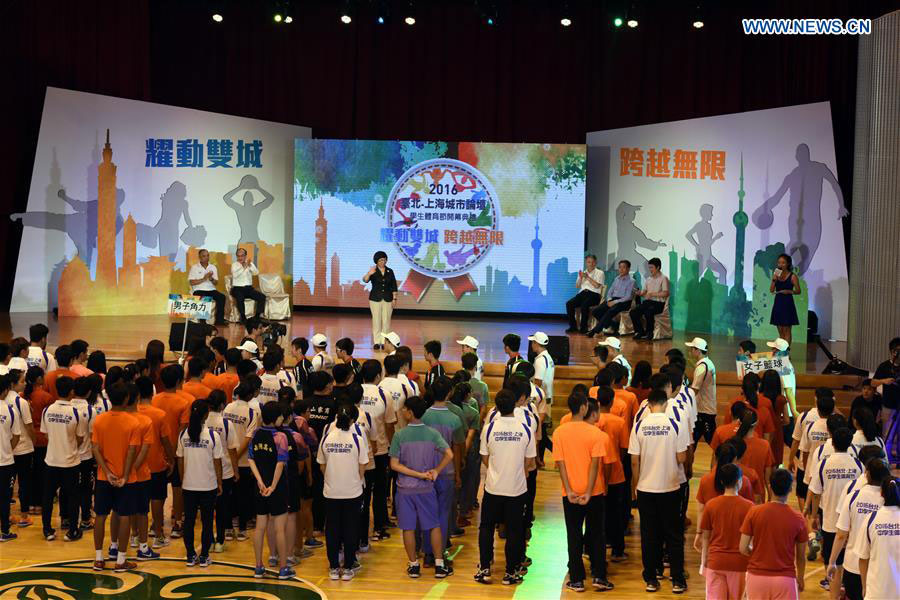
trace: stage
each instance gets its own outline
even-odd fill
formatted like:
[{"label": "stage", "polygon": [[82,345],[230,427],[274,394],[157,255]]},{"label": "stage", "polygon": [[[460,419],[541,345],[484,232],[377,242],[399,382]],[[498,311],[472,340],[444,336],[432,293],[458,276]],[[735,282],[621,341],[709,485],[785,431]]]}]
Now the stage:
[{"label": "stage", "polygon": [[[434,338],[443,343],[442,360],[458,362],[461,352],[455,341],[469,334],[479,340],[478,354],[486,364],[507,362],[503,350],[502,337],[508,333],[517,333],[523,339],[522,354],[527,354],[527,336],[539,330],[549,335],[565,335],[567,324],[565,319],[496,317],[467,318],[466,313],[448,313],[446,317],[422,316],[412,312],[399,312],[392,319],[392,328],[400,337],[404,345],[410,346],[416,359],[421,360],[424,354],[423,343]],[[153,339],[163,340],[167,346],[171,319],[166,315],[106,317],[56,317],[51,313],[7,313],[0,315],[0,340],[28,334],[28,327],[35,323],[45,323],[49,326],[48,348],[52,348],[79,338],[88,341],[92,349],[103,349],[109,361],[128,361],[143,357],[147,342]],[[329,339],[331,352],[337,339],[349,336],[356,344],[355,357],[361,359],[384,356],[374,349],[369,312],[332,312],[310,309],[294,312],[290,321],[283,321],[289,331],[281,343],[287,350],[294,337],[311,338],[314,333],[324,333]],[[676,331],[673,339],[651,342],[622,336],[623,352],[632,365],[641,360],[647,360],[656,368],[665,361],[665,352],[674,346],[685,351],[684,343],[697,335],[709,341],[710,355],[720,373],[734,372],[737,344],[742,340],[728,336]],[[829,360],[816,344],[795,343],[791,358],[799,374],[820,374]],[[590,366],[590,356],[597,341],[578,334],[570,335],[570,365]],[[231,345],[237,345],[245,332],[239,323],[219,327],[219,334],[227,338]],[[831,352],[841,357],[846,354],[846,342],[824,342]],[[755,340],[759,351],[763,351],[766,340]]]}]

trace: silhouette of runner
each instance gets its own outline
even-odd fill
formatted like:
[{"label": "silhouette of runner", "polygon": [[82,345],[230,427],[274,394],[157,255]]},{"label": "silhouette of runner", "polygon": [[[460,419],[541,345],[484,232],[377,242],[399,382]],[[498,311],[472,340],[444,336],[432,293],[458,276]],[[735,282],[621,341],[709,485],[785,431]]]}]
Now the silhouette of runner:
[{"label": "silhouette of runner", "polygon": [[[10,215],[11,221],[21,221],[24,226],[34,227],[49,230],[54,230],[66,233],[75,246],[79,257],[90,267],[97,242],[98,212],[98,200],[83,201],[69,197],[61,187],[56,195],[72,208],[76,212],[70,213],[57,213],[42,211],[37,211],[21,213],[14,213]],[[121,231],[124,221],[120,211],[125,199],[124,189],[116,188],[116,232]]]},{"label": "silhouette of runner", "polygon": [[625,202],[621,202],[616,210],[617,237],[618,243],[617,253],[615,258],[616,262],[623,260],[629,260],[634,267],[640,270],[643,277],[647,277],[649,273],[647,265],[647,259],[637,251],[637,246],[651,250],[655,250],[667,244],[660,241],[654,241],[648,238],[644,232],[634,224],[636,213],[641,207]]},{"label": "silhouette of runner", "polygon": [[838,219],[848,216],[841,190],[835,176],[824,163],[810,160],[810,150],[807,144],[802,143],[797,146],[795,154],[798,164],[784,179],[778,190],[753,213],[753,223],[761,229],[768,229],[774,221],[773,209],[779,204],[785,194],[789,192],[789,205],[790,209],[788,219],[789,237],[785,252],[791,256],[801,276],[809,267],[820,244],[822,233],[821,205],[823,182],[827,181],[834,191],[839,206]]},{"label": "silhouette of runner", "polygon": [[[223,198],[226,204],[236,212],[237,217],[241,231],[241,235],[238,244],[245,243],[255,243],[259,241],[258,226],[262,211],[271,206],[274,200],[274,196],[261,188],[255,176],[246,174],[241,180],[238,187],[226,193]],[[261,202],[255,204],[252,192],[254,189],[260,192],[264,198]],[[241,190],[246,190],[243,196],[243,204],[234,201],[233,197]]]},{"label": "silhouette of runner", "polygon": [[698,273],[701,278],[708,268],[716,275],[721,284],[726,285],[727,269],[712,253],[712,244],[723,236],[722,231],[714,234],[711,222],[713,214],[713,206],[709,204],[702,204],[699,211],[701,220],[694,225],[692,229],[687,232],[686,239],[695,247],[697,260],[699,264]]}]

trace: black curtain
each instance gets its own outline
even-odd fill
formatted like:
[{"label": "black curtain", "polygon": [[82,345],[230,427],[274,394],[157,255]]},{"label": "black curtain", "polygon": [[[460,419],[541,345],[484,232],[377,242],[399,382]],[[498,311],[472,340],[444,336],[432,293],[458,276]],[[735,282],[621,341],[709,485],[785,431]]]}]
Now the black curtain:
[{"label": "black curtain", "polygon": [[[852,36],[744,36],[741,17],[875,17],[888,11],[882,2],[837,0],[717,2],[705,10],[706,28],[692,28],[694,0],[639,3],[639,28],[612,27],[613,15],[625,13],[627,2],[574,0],[568,4],[572,27],[560,26],[564,3],[553,0],[500,0],[498,24],[485,26],[473,0],[417,1],[414,27],[402,23],[404,2],[390,2],[387,24],[375,23],[374,3],[358,1],[350,26],[338,21],[340,2],[329,0],[297,2],[292,25],[273,23],[271,1],[225,1],[225,19],[220,25],[210,20],[210,2],[175,0],[82,0],[78,2],[14,0],[0,8],[0,44],[10,74],[0,100],[0,116],[5,134],[0,156],[4,213],[25,210],[45,89],[48,85],[313,127],[314,137],[583,143],[589,131],[830,100],[839,178],[848,205],[851,197],[857,39]],[[0,217],[0,310],[8,308],[22,227]]]}]

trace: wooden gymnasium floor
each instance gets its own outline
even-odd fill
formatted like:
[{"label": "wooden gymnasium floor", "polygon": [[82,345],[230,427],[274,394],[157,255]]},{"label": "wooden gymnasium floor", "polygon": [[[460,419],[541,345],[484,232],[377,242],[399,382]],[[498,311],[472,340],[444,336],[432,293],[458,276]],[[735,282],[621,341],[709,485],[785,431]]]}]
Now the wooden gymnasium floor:
[{"label": "wooden gymnasium floor", "polygon": [[[442,581],[432,579],[430,570],[418,581],[405,577],[405,555],[398,531],[388,541],[372,544],[372,552],[361,556],[363,569],[352,582],[333,582],[328,579],[324,549],[298,566],[299,583],[251,579],[246,568],[254,562],[251,542],[228,543],[225,553],[212,556],[216,562],[210,569],[186,569],[180,559],[185,555],[182,541],[176,540],[161,552],[168,560],[140,564],[137,573],[114,579],[110,570],[100,577],[88,569],[93,552],[90,534],[77,543],[44,542],[39,523],[17,531],[20,539],[0,546],[0,598],[63,598],[107,597],[118,593],[129,598],[224,597],[274,598],[395,598],[464,599],[487,598],[546,599],[575,595],[563,590],[566,573],[566,543],[557,471],[548,455],[546,467],[539,475],[536,504],[537,519],[527,554],[535,561],[523,585],[504,587],[498,581],[487,587],[471,580],[477,560],[477,528],[469,526],[463,537],[453,539],[456,575]],[[168,339],[168,317],[107,317],[54,319],[50,314],[0,314],[0,340],[26,334],[29,324],[45,321],[50,327],[49,347],[80,338],[88,340],[93,348],[103,348],[110,360],[130,360],[140,356],[148,339]],[[455,362],[459,357],[459,348],[452,342],[468,334],[481,340],[480,354],[487,363],[503,363],[501,337],[511,331],[524,337],[538,329],[552,335],[562,334],[566,324],[558,320],[524,320],[452,319],[397,315],[393,328],[420,359],[424,341],[437,338],[444,343],[444,358]],[[324,332],[332,342],[346,335],[357,341],[359,358],[372,357],[370,324],[367,314],[294,313],[286,339]],[[640,574],[640,544],[637,519],[627,540],[630,559],[624,563],[610,565],[609,577],[617,588],[606,595],[611,598],[645,597]],[[647,359],[656,367],[663,362],[666,349],[680,346],[693,335],[678,334],[674,340],[652,343],[623,339],[624,349],[631,362]],[[685,538],[686,563],[690,576],[688,593],[681,597],[704,598],[703,578],[698,574],[699,556],[691,547],[695,525],[690,526]],[[817,347],[797,344],[793,358],[800,372],[819,373],[827,361]],[[710,335],[711,354],[722,370],[730,370],[737,340]],[[803,598],[826,598],[818,584],[823,570],[820,562],[809,565]],[[572,363],[587,364],[593,342],[582,336],[571,337]],[[708,470],[710,450],[702,443],[697,454],[692,488],[695,492],[699,477]],[[238,325],[228,326],[220,332],[235,343],[244,332]],[[670,583],[664,583],[657,597],[672,597]],[[832,344],[832,351],[843,355],[843,344]],[[693,492],[689,516],[696,521]],[[496,555],[501,558],[502,572],[502,542],[498,541]],[[562,407],[556,407],[553,420],[558,422]],[[57,561],[76,561],[61,566]]]}]

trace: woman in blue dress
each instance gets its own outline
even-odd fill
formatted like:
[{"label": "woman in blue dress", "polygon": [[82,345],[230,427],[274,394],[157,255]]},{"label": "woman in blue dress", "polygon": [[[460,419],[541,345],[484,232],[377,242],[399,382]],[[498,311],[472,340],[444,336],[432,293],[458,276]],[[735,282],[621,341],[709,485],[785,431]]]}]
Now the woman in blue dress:
[{"label": "woman in blue dress", "polygon": [[775,295],[770,322],[777,327],[779,336],[790,344],[792,342],[791,331],[792,326],[799,324],[797,312],[794,300],[791,296],[797,295],[801,293],[798,277],[792,270],[792,258],[786,254],[780,254],[777,260],[769,291]]}]

